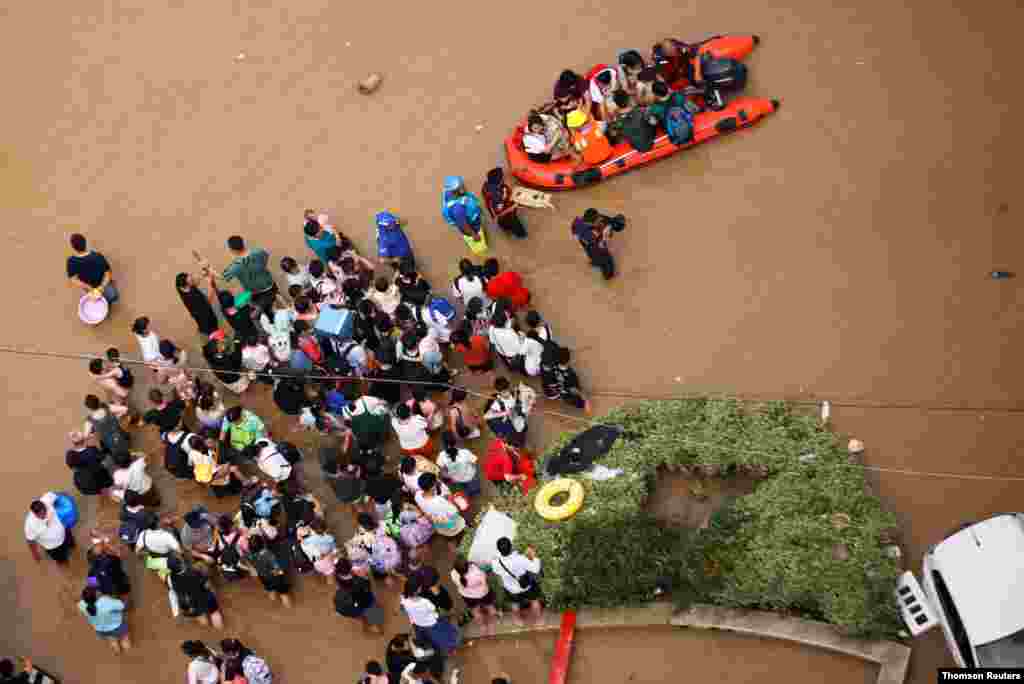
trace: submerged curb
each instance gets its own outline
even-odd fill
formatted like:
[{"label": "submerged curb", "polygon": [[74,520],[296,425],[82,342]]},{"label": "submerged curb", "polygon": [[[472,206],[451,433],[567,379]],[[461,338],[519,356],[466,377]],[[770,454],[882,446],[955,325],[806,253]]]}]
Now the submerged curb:
[{"label": "submerged curb", "polygon": [[[576,629],[604,627],[639,627],[668,625],[727,631],[767,638],[789,641],[862,659],[879,665],[879,674],[875,684],[904,684],[912,649],[896,642],[863,640],[844,636],[834,627],[825,623],[783,616],[769,612],[734,609],[698,604],[686,611],[676,612],[670,602],[657,602],[624,608],[600,609],[582,609],[577,612]],[[560,628],[560,614],[546,612],[542,624],[522,627],[504,621],[498,625],[494,636],[511,636],[533,632],[556,631]],[[474,624],[464,630],[465,639],[484,638]]]}]

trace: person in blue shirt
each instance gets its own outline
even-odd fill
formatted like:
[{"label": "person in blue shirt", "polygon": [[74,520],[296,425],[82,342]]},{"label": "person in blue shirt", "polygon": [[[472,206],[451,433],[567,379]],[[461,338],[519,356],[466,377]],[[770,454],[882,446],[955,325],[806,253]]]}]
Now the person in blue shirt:
[{"label": "person in blue shirt", "polygon": [[463,178],[456,176],[450,176],[445,179],[442,200],[442,215],[446,222],[458,230],[462,235],[469,248],[475,253],[486,250],[486,243],[481,251],[479,244],[483,238],[481,203],[476,196],[466,191]]},{"label": "person in blue shirt", "polygon": [[321,224],[318,220],[316,216],[311,213],[307,213],[304,227],[305,239],[305,243],[316,255],[317,259],[324,263],[328,262],[328,250],[337,245],[337,236],[336,232]]},{"label": "person in blue shirt", "polygon": [[415,259],[410,242],[402,228],[405,221],[388,212],[381,212],[376,215],[376,238],[378,259],[379,263],[387,263],[397,268],[400,262],[406,261],[415,267]]},{"label": "person in blue shirt", "polygon": [[82,591],[81,600],[78,605],[79,610],[94,629],[100,638],[108,641],[113,651],[117,653],[131,648],[131,642],[129,637],[127,624],[124,620],[125,605],[121,600],[104,595],[92,586],[88,586]]}]

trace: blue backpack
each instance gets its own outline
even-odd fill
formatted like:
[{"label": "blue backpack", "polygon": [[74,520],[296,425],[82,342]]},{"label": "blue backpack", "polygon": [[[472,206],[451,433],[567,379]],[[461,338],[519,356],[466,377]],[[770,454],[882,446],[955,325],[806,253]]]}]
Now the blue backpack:
[{"label": "blue backpack", "polygon": [[428,308],[433,316],[440,321],[442,320],[450,323],[455,320],[456,315],[455,311],[451,304],[443,297],[435,297],[430,300]]},{"label": "blue backpack", "polygon": [[258,517],[266,519],[270,517],[275,506],[279,503],[279,499],[267,490],[263,490],[256,499],[252,500],[252,507]]},{"label": "blue backpack", "polygon": [[343,411],[350,405],[343,392],[337,389],[333,389],[326,394],[325,401],[325,407],[328,412],[335,415],[342,415]]},{"label": "blue backpack", "polygon": [[693,135],[693,117],[685,107],[674,106],[667,109],[665,115],[665,129],[670,141],[675,145],[679,146],[684,145],[692,141]]}]

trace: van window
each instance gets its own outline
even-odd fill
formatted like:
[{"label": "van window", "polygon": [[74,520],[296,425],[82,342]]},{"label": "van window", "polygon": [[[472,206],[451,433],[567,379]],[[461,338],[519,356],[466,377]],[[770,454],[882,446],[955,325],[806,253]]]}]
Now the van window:
[{"label": "van window", "polygon": [[966,666],[971,668],[975,667],[975,661],[969,640],[954,603],[941,575],[938,571],[932,570],[932,577],[942,609],[945,614],[960,654]]}]

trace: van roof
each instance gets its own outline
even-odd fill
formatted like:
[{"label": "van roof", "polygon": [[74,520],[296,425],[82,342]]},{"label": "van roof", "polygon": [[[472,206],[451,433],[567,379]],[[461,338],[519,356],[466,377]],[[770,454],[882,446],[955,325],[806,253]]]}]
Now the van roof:
[{"label": "van roof", "polygon": [[975,645],[985,644],[1024,629],[1024,612],[1018,609],[1024,602],[1024,518],[1019,514],[1003,514],[970,525],[941,541],[931,551],[933,567],[940,572],[952,596],[971,643]]}]

